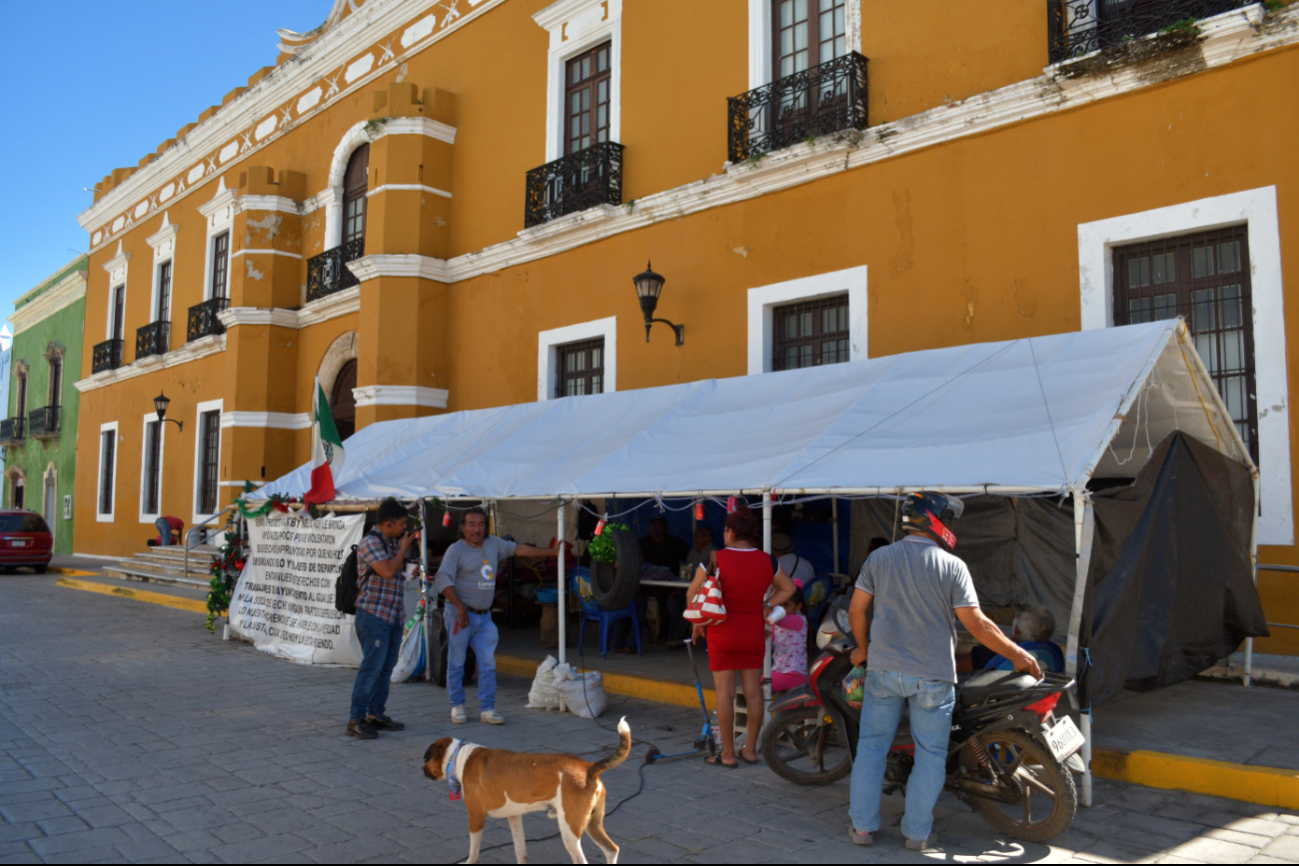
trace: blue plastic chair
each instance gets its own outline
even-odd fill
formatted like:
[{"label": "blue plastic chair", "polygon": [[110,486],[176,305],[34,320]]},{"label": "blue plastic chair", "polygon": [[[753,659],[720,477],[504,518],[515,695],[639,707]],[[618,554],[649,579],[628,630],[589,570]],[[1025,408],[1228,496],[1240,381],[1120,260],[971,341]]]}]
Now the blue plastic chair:
[{"label": "blue plastic chair", "polygon": [[584,567],[573,568],[571,576],[572,593],[581,601],[582,617],[579,635],[579,655],[584,655],[585,631],[588,622],[599,623],[599,634],[600,658],[607,658],[609,647],[609,633],[610,625],[618,620],[630,618],[635,639],[638,655],[643,656],[639,618],[635,601],[624,610],[607,610],[594,600],[590,586],[590,571]]}]

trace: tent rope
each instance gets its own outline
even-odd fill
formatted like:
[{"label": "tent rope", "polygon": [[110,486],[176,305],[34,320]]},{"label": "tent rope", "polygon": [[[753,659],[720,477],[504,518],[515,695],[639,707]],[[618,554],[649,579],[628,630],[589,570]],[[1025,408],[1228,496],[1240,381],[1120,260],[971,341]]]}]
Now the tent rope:
[{"label": "tent rope", "polygon": [[1062,478],[1067,478],[1068,474],[1052,415],[1042,379],[1039,365],[1031,338],[1028,343],[1033,361],[1037,380],[1048,420],[1050,425],[1062,472]]}]

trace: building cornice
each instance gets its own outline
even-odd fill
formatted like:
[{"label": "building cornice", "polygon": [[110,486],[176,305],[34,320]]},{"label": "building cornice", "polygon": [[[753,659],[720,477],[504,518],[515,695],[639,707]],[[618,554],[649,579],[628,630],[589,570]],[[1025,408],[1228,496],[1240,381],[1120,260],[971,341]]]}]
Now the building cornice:
[{"label": "building cornice", "polygon": [[309,303],[299,310],[291,310],[280,308],[269,309],[250,307],[239,307],[229,308],[217,314],[219,320],[228,328],[245,325],[299,329],[360,312],[360,287],[356,286],[324,297]]},{"label": "building cornice", "polygon": [[362,257],[348,263],[347,267],[359,281],[363,283],[378,277],[416,277],[444,283],[452,282],[448,275],[448,263],[444,260],[425,256],[398,254],[377,254]]},{"label": "building cornice", "polygon": [[220,420],[220,428],[250,428],[296,430],[311,429],[311,418],[308,413],[287,413],[236,411],[222,413]]},{"label": "building cornice", "polygon": [[449,395],[448,390],[418,386],[373,385],[352,389],[357,407],[376,406],[416,406],[430,408],[446,409]]},{"label": "building cornice", "polygon": [[188,343],[180,347],[161,355],[154,355],[116,369],[95,374],[73,384],[79,392],[84,393],[158,371],[175,367],[201,359],[225,350],[226,346],[226,334],[208,336]]},{"label": "building cornice", "polygon": [[302,213],[302,207],[292,199],[280,196],[246,195],[238,197],[235,203],[235,214],[250,211],[259,211],[298,214]]},{"label": "building cornice", "polygon": [[13,325],[15,336],[85,297],[87,289],[87,276],[85,271],[79,270],[70,274],[58,283],[21,307],[8,317],[8,322]]}]

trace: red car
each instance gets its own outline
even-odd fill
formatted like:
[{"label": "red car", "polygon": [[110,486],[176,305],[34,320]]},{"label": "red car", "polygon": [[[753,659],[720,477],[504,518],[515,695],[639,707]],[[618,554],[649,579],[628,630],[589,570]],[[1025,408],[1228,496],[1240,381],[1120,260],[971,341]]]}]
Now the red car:
[{"label": "red car", "polygon": [[53,537],[43,517],[35,512],[20,510],[0,510],[0,569],[9,574],[18,566],[30,566],[37,574],[46,573],[53,554]]}]

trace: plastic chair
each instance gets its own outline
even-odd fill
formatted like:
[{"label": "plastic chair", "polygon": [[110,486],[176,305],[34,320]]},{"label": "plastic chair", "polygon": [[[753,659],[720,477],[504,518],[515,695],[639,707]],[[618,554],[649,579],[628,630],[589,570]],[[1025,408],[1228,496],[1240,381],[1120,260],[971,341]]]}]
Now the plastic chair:
[{"label": "plastic chair", "polygon": [[609,647],[609,629],[611,624],[622,619],[631,619],[638,655],[643,656],[639,618],[635,602],[625,609],[608,611],[595,601],[591,591],[589,570],[584,567],[578,567],[573,569],[570,579],[573,594],[581,601],[582,616],[579,634],[579,655],[584,655],[585,631],[588,622],[599,623],[599,654],[602,659],[606,659]]}]

